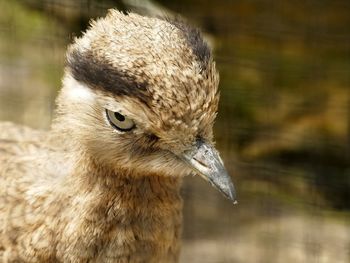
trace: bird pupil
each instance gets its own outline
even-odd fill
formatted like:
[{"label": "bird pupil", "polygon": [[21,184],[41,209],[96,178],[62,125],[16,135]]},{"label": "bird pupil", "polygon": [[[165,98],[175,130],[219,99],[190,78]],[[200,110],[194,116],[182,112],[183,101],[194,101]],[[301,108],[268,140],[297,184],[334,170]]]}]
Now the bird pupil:
[{"label": "bird pupil", "polygon": [[119,113],[117,112],[114,113],[114,114],[117,120],[121,121],[121,122],[125,120],[125,117]]}]

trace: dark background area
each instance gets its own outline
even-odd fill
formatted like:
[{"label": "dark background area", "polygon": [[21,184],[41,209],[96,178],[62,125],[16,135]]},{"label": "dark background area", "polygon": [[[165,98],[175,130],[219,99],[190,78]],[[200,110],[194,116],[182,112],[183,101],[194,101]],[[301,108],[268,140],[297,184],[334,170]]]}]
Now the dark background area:
[{"label": "dark background area", "polygon": [[0,120],[8,120],[43,129],[49,128],[64,66],[64,55],[66,46],[87,27],[89,19],[105,15],[107,9],[114,7],[124,11],[134,11],[145,15],[179,14],[193,24],[201,28],[213,48],[220,74],[221,99],[219,113],[215,128],[217,145],[238,189],[239,205],[234,206],[202,180],[194,177],[186,178],[182,193],[185,199],[182,262],[350,262],[350,30],[350,2],[346,0],[275,1],[269,0],[206,1],[202,0],[159,1],[65,0],[0,0]]}]

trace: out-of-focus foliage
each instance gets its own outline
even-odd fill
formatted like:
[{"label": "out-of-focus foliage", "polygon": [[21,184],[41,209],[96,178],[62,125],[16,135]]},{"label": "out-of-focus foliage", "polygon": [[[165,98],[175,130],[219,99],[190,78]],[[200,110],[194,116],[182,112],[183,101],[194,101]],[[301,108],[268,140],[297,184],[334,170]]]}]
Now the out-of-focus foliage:
[{"label": "out-of-focus foliage", "polygon": [[[215,53],[221,75],[222,98],[217,131],[219,143],[228,147],[227,152],[237,152],[241,161],[263,166],[254,172],[254,179],[264,184],[274,182],[281,193],[306,198],[312,189],[320,194],[321,199],[317,201],[342,209],[350,209],[350,137],[349,132],[350,114],[350,1],[276,1],[262,0],[240,1],[195,1],[164,1],[174,10],[195,21],[215,37]],[[273,178],[266,176],[266,168],[273,174]]]},{"label": "out-of-focus foliage", "polygon": [[0,119],[16,121],[38,128],[48,127],[51,117],[51,111],[53,107],[53,101],[60,84],[60,80],[63,70],[64,53],[66,42],[66,29],[60,26],[48,16],[42,14],[24,6],[20,2],[14,1],[0,1]]}]

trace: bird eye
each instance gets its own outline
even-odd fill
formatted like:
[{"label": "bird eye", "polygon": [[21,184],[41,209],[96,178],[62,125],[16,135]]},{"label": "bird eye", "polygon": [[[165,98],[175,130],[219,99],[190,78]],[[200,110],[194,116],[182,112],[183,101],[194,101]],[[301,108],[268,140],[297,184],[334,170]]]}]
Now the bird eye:
[{"label": "bird eye", "polygon": [[135,127],[135,123],[129,118],[117,112],[109,111],[111,110],[106,109],[106,114],[109,121],[112,126],[118,130],[124,132],[132,130]]}]

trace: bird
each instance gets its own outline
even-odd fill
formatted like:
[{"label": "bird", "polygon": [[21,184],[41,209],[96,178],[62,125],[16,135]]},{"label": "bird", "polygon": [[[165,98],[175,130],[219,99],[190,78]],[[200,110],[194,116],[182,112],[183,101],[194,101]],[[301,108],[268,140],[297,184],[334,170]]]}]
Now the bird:
[{"label": "bird", "polygon": [[6,121],[0,123],[0,262],[115,262],[120,263],[163,262],[167,263],[178,262],[181,243],[182,215],[182,201],[180,189],[184,177],[191,174],[202,177],[229,199],[236,203],[236,192],[232,181],[214,144],[213,125],[218,111],[219,95],[219,76],[211,50],[199,30],[182,19],[165,17],[148,17],[133,13],[124,13],[112,8],[104,17],[91,21],[89,27],[68,46],[62,84],[56,102],[55,114],[49,131],[39,130]]}]

